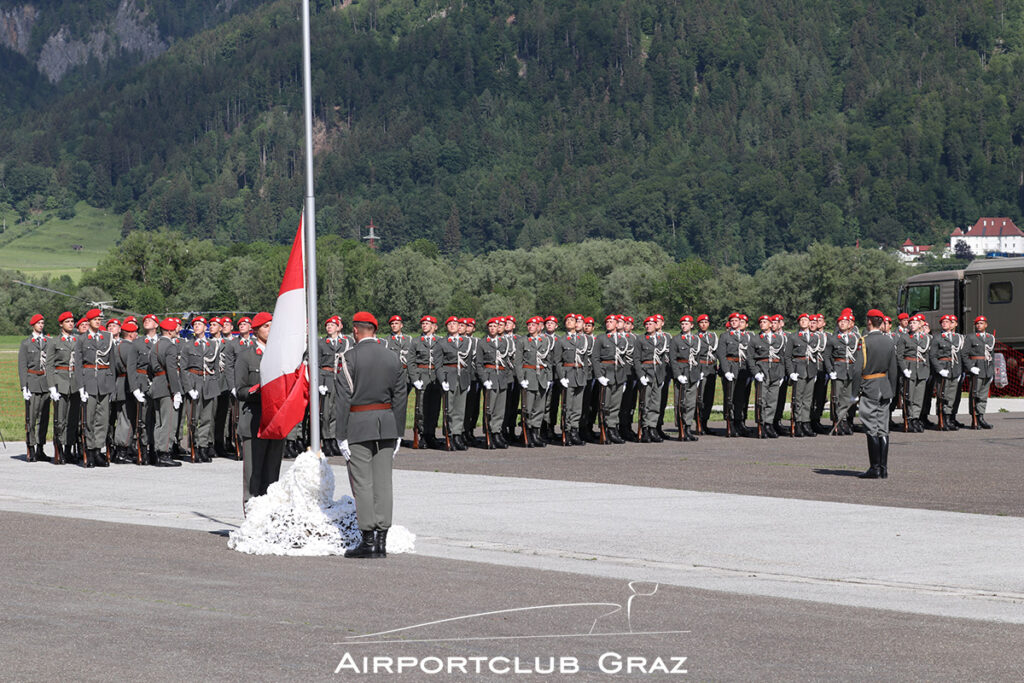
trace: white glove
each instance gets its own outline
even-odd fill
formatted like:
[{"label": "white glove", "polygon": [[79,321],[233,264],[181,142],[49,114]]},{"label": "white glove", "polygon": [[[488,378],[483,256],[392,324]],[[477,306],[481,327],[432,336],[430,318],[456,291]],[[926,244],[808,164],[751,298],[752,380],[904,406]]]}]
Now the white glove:
[{"label": "white glove", "polygon": [[489,380],[485,380],[483,384],[484,388],[487,390],[491,390],[493,387],[493,382]]},{"label": "white glove", "polygon": [[24,399],[25,400],[27,401],[31,399],[31,392],[26,388],[28,387],[22,387],[22,391]]},{"label": "white glove", "polygon": [[233,397],[237,398],[237,395],[236,388],[232,388],[230,392]]},{"label": "white glove", "polygon": [[546,384],[545,389],[549,389],[552,385],[553,382],[550,379]]},{"label": "white glove", "polygon": [[570,383],[568,379],[563,377],[559,381],[559,382],[565,389],[569,388]]},{"label": "white glove", "polygon": [[833,371],[829,373],[829,378],[832,380],[836,380],[837,378],[837,373],[834,371]]},{"label": "white glove", "polygon": [[85,388],[80,388],[79,393],[82,402],[85,403],[88,401],[88,394]]},{"label": "white glove", "polygon": [[197,390],[196,389],[192,389],[188,391],[188,395],[194,400],[198,399],[199,394]]},{"label": "white glove", "polygon": [[174,410],[178,410],[180,408],[182,401],[182,397],[180,393],[174,393],[172,400],[172,405]]},{"label": "white glove", "polygon": [[351,453],[348,440],[346,439],[339,442],[339,448],[347,463],[351,458]]},{"label": "white glove", "polygon": [[413,386],[418,390],[423,390],[424,385],[422,381],[418,380],[413,382]]},{"label": "white glove", "polygon": [[134,389],[133,394],[136,399],[138,403],[143,404],[146,400],[144,395],[140,389]]},{"label": "white glove", "polygon": [[903,371],[903,375],[907,378],[909,379],[912,375],[912,373],[911,369],[907,368],[906,367]]},{"label": "white glove", "polygon": [[610,380],[606,377],[601,377],[597,378],[599,383],[603,386],[608,386],[610,382]]},{"label": "white glove", "polygon": [[641,376],[639,382],[645,387],[649,385],[650,381],[648,377],[646,376]]},{"label": "white glove", "polygon": [[980,369],[976,366],[969,368],[970,373],[976,375],[980,374]]},{"label": "white glove", "polygon": [[860,398],[860,396],[855,396],[854,398],[853,396],[852,402],[853,404],[857,404],[859,402]]},{"label": "white glove", "polygon": [[681,374],[676,377],[677,382],[682,383],[680,384],[685,383],[689,380],[683,375]]},{"label": "white glove", "polygon": [[397,437],[395,447],[393,453],[393,459],[397,456],[398,452],[399,452],[402,441],[402,439]]},{"label": "white glove", "polygon": [[51,387],[49,390],[50,399],[54,402],[59,402],[60,398],[60,394],[57,391],[55,387]]},{"label": "white glove", "polygon": [[939,373],[943,378],[947,378],[951,375],[950,374],[949,370],[945,369],[941,369]]},{"label": "white glove", "polygon": [[755,374],[754,379],[758,382],[764,382],[765,378],[763,374],[759,372]]},{"label": "white glove", "polygon": [[443,391],[447,392],[450,391],[450,384],[446,381],[441,383],[441,387]]},{"label": "white glove", "polygon": [[795,382],[799,380],[799,374],[794,372],[789,375],[791,381]]},{"label": "white glove", "polygon": [[318,388],[320,395],[324,396],[328,393],[328,389],[326,385],[319,385]]},{"label": "white glove", "polygon": [[523,389],[527,389],[529,388],[529,384],[528,380],[525,380],[525,379],[520,381],[520,385]]},{"label": "white glove", "polygon": [[724,377],[726,380],[731,382],[735,379],[735,375],[731,372],[728,371],[724,373]]}]

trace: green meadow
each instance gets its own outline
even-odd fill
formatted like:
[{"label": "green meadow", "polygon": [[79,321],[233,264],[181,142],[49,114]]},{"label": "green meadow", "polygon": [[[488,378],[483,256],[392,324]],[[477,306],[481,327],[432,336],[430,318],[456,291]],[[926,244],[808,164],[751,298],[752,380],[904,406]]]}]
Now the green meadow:
[{"label": "green meadow", "polygon": [[66,220],[58,218],[55,213],[47,212],[30,217],[27,221],[18,222],[18,216],[14,211],[0,212],[0,228],[7,226],[0,234],[0,269],[17,270],[29,275],[49,274],[55,277],[67,274],[77,281],[84,269],[93,267],[116,243],[120,235],[122,217],[105,209],[94,208],[81,201],[76,207],[76,217]]}]

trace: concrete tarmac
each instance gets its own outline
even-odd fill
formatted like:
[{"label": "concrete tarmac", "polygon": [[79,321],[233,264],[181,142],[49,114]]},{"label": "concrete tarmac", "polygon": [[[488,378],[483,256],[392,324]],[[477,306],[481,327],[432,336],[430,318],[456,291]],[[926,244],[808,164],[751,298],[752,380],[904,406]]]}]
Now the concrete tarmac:
[{"label": "concrete tarmac", "polygon": [[[344,654],[431,656],[576,656],[582,667],[578,679],[607,678],[597,659],[609,650],[649,657],[688,656],[690,675],[705,680],[810,680],[1020,679],[1019,642],[1024,632],[1024,561],[1021,486],[1023,419],[1006,414],[992,416],[995,431],[893,435],[892,478],[865,482],[849,475],[864,468],[863,435],[767,441],[705,437],[700,442],[460,453],[401,452],[396,473],[396,522],[417,533],[417,554],[360,562],[338,558],[254,558],[228,550],[223,534],[240,522],[240,463],[226,460],[171,469],[128,466],[94,469],[26,463],[16,444],[0,455],[0,536],[3,540],[0,664],[12,680],[140,678],[146,680],[308,679],[330,676]],[[568,603],[574,606],[461,620],[384,636],[405,643],[355,643],[349,637],[479,612]],[[604,627],[610,607],[578,606],[577,602],[597,602],[634,605],[637,622]],[[337,497],[348,493],[342,462],[336,462]],[[602,637],[586,635],[596,619]],[[631,597],[657,587],[656,597]],[[421,671],[404,677],[438,679]]]}]

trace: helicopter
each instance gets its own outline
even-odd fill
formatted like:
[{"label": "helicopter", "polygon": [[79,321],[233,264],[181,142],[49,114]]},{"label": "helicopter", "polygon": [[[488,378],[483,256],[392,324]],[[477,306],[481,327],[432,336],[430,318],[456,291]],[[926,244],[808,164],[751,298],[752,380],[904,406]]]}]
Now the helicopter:
[{"label": "helicopter", "polygon": [[12,282],[29,287],[38,289],[63,296],[85,302],[92,308],[97,308],[103,311],[112,311],[124,314],[130,315],[134,312],[114,307],[115,301],[93,301],[80,297],[56,290],[39,285],[17,280],[12,280]]}]

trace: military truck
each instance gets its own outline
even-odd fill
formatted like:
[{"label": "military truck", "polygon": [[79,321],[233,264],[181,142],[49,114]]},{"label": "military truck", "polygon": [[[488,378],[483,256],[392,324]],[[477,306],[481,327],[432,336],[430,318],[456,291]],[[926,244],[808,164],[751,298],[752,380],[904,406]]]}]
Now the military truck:
[{"label": "military truck", "polygon": [[1024,350],[1024,258],[974,259],[965,269],[924,273],[910,277],[900,289],[898,303],[900,312],[925,314],[932,331],[940,330],[939,319],[944,314],[955,314],[958,319],[958,332],[967,333],[974,331],[973,322],[978,315],[985,315],[989,323],[988,331],[994,334],[998,341],[1018,351]]}]

